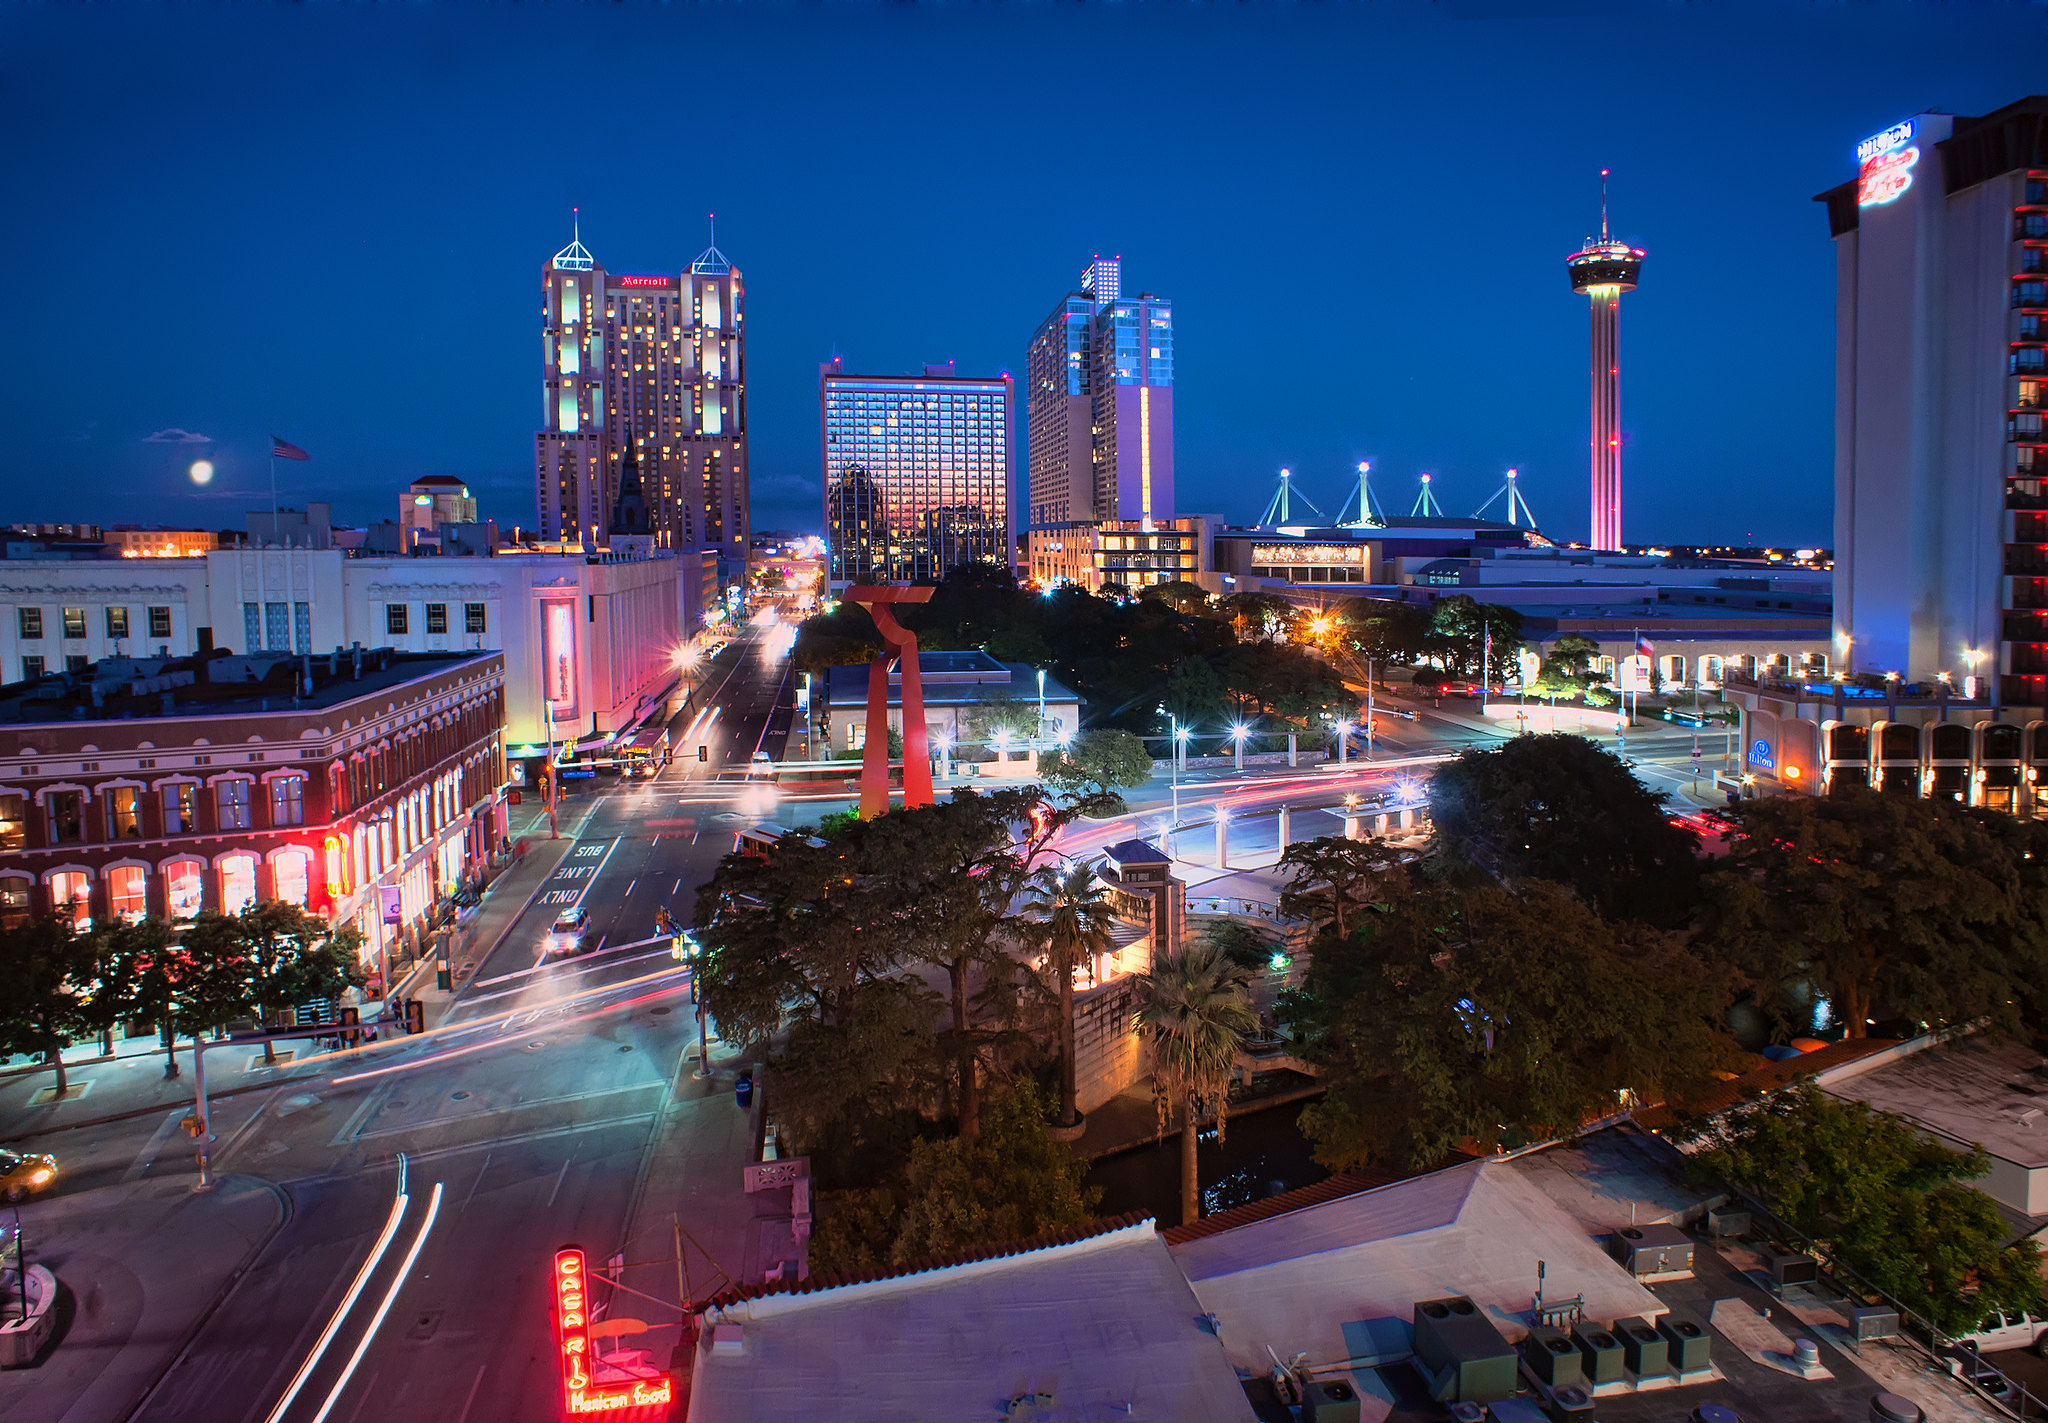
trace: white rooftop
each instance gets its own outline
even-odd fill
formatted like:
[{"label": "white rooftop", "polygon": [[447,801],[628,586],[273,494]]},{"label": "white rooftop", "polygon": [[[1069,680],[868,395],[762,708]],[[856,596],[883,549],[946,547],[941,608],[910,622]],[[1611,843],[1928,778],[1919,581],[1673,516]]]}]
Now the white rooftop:
[{"label": "white rooftop", "polygon": [[1657,1316],[1666,1307],[1610,1259],[1587,1226],[1575,1220],[1511,1162],[1485,1159],[1186,1241],[1171,1248],[1203,1308],[1217,1316],[1221,1340],[1233,1365],[1262,1369],[1306,1351],[1313,1367],[1355,1360],[1354,1381],[1368,1397],[1384,1393],[1367,1363],[1407,1354],[1414,1303],[1459,1294],[1470,1295],[1511,1343],[1527,1334],[1539,1259],[1547,1263],[1546,1298],[1553,1301],[1584,1293],[1586,1316],[1604,1321],[1627,1315]]},{"label": "white rooftop", "polygon": [[1908,1056],[1830,1084],[1829,1090],[1838,1096],[1860,1100],[1877,1109],[1902,1115],[1955,1143],[1981,1145],[1988,1153],[2029,1169],[2048,1167],[2048,1060],[2022,1041],[1994,1042],[1972,1037]]},{"label": "white rooftop", "polygon": [[[829,1418],[846,1423],[899,1423],[906,1419],[1015,1419],[1017,1423],[1066,1423],[1124,1417],[1179,1420],[1183,1423],[1251,1423],[1255,1416],[1218,1340],[1201,1322],[1202,1310],[1150,1221],[1066,1244],[834,1288],[766,1295],[707,1312],[696,1360],[687,1423],[784,1423],[791,1419]],[[739,1338],[719,1344],[721,1325],[738,1325]]]}]

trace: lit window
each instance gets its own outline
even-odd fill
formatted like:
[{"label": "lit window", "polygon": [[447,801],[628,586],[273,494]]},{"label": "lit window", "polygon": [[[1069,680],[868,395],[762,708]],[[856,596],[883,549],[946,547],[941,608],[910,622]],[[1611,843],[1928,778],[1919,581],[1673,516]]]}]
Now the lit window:
[{"label": "lit window", "polygon": [[188,783],[163,785],[159,791],[164,813],[164,834],[187,833],[196,828],[196,787]]},{"label": "lit window", "polygon": [[24,607],[18,608],[19,637],[26,640],[39,640],[44,636],[42,608],[38,607]]},{"label": "lit window", "polygon": [[146,894],[147,872],[140,866],[118,866],[109,870],[107,875],[111,912],[116,919],[131,923],[138,922],[146,916]]},{"label": "lit window", "polygon": [[86,637],[86,612],[84,608],[68,608],[63,608],[63,636],[67,638],[80,639]]},{"label": "lit window", "polygon": [[306,906],[308,893],[307,856],[298,850],[288,850],[278,854],[272,861],[274,898],[302,907]]},{"label": "lit window", "polygon": [[217,817],[216,828],[220,830],[247,829],[251,827],[250,800],[250,782],[244,778],[219,781],[215,786]]},{"label": "lit window", "polygon": [[296,826],[304,823],[304,777],[300,775],[287,775],[271,781],[271,800],[272,822],[273,826]]},{"label": "lit window", "polygon": [[219,870],[221,890],[222,912],[226,914],[236,914],[256,901],[256,862],[254,856],[247,853],[231,855],[221,861]]},{"label": "lit window", "polygon": [[19,877],[0,878],[0,928],[11,928],[18,927],[27,922],[31,911],[31,880]]},{"label": "lit window", "polygon": [[68,923],[77,933],[91,929],[90,900],[90,876],[86,872],[66,872],[53,874],[49,880],[53,913],[60,922]]},{"label": "lit window", "polygon": [[111,787],[104,792],[108,839],[141,838],[138,808],[138,792],[135,787]]}]

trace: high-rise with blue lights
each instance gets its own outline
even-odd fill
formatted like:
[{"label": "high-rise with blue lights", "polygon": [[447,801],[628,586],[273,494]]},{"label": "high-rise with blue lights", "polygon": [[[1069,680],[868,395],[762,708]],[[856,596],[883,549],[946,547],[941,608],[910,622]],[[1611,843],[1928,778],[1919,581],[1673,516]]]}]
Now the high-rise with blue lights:
[{"label": "high-rise with blue lights", "polygon": [[1027,352],[1028,523],[1040,527],[1118,520],[1170,519],[1173,514],[1173,330],[1171,302],[1146,291],[1128,299],[1121,292],[1120,259],[1096,257],[1082,277],[1079,290],[1066,295],[1035,333]]}]

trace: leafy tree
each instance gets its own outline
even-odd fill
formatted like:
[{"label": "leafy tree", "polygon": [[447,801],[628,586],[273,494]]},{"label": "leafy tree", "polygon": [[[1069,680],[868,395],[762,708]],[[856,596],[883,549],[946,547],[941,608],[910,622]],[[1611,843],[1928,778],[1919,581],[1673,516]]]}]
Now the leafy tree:
[{"label": "leafy tree", "polygon": [[869,612],[857,604],[843,603],[831,613],[819,613],[800,624],[792,652],[792,661],[796,669],[822,678],[830,666],[867,663],[882,650],[884,644]]},{"label": "leafy tree", "polygon": [[1156,958],[1150,970],[1135,979],[1138,1028],[1150,1051],[1155,1099],[1162,1131],[1176,1105],[1181,1113],[1181,1187],[1183,1223],[1191,1223],[1201,1216],[1197,1163],[1198,1125],[1204,1110],[1214,1109],[1221,1142],[1226,1123],[1228,1087],[1241,1044],[1259,1025],[1249,997],[1250,974],[1219,949],[1204,942]]},{"label": "leafy tree", "polygon": [[76,934],[70,926],[54,918],[36,920],[0,930],[0,1054],[41,1055],[55,1071],[57,1096],[68,1092],[67,1072],[61,1056],[63,1046],[94,1028],[91,1003],[97,961],[89,937]]},{"label": "leafy tree", "polygon": [[979,1138],[917,1141],[901,1171],[883,1186],[825,1197],[809,1252],[813,1273],[840,1273],[900,1264],[923,1257],[1013,1241],[1085,1225],[1093,1216],[1100,1193],[1081,1184],[1087,1166],[1050,1137],[1044,1121],[1046,1105],[1029,1079],[1022,1079],[991,1100]]},{"label": "leafy tree", "polygon": [[1639,924],[1611,924],[1558,886],[1532,881],[1515,893],[1489,886],[1461,889],[1387,882],[1382,902],[1366,913],[1350,938],[1321,937],[1304,988],[1284,996],[1281,1011],[1311,1054],[1326,1062],[1329,1092],[1301,1117],[1321,1163],[1337,1171],[1372,1164],[1427,1168],[1468,1140],[1487,1150],[1576,1134],[1583,1124],[1637,1102],[1682,1097],[1706,1085],[1731,1057],[1734,1046],[1717,1024],[1729,998],[1706,965],[1678,939]]},{"label": "leafy tree", "polygon": [[1897,1016],[1928,1025],[1954,1024],[1982,1017],[2009,1031],[2019,1028],[2023,1003],[2048,976],[2048,827],[1947,802],[1848,789],[1825,796],[1785,796],[1743,801],[1724,867],[1709,878],[1707,941],[1749,975],[1765,1001],[1775,1002],[1784,986],[1803,983],[1827,997],[1849,1036],[1862,1036],[1875,1017]]},{"label": "leafy tree", "polygon": [[1030,741],[1039,730],[1038,703],[1034,700],[1021,700],[1004,693],[993,693],[986,696],[970,711],[967,720],[967,739],[992,745],[1007,737],[1007,745],[1015,749]]},{"label": "leafy tree", "polygon": [[1989,1170],[1983,1151],[1955,1152],[1926,1136],[1904,1118],[1830,1096],[1807,1081],[1745,1104],[1694,1130],[1696,1165],[1751,1192],[1803,1232],[1830,1245],[1846,1266],[1947,1333],[1968,1332],[1990,1310],[2043,1312],[2039,1249],[2029,1238],[2006,1244],[2012,1232],[1988,1196],[1966,1183]]},{"label": "leafy tree", "polygon": [[1332,660],[1349,675],[1362,682],[1367,659],[1382,668],[1391,664],[1409,664],[1418,660],[1426,653],[1432,614],[1428,607],[1390,600],[1353,598],[1343,601],[1336,610],[1337,625],[1329,640]]},{"label": "leafy tree", "polygon": [[1205,927],[1203,937],[1205,942],[1223,954],[1234,964],[1254,974],[1268,968],[1280,942],[1275,935],[1261,926],[1233,917],[1222,917],[1214,920]]},{"label": "leafy tree", "polygon": [[1372,901],[1376,888],[1401,865],[1402,854],[1379,836],[1356,841],[1342,836],[1322,836],[1288,845],[1277,863],[1291,875],[1281,894],[1281,913],[1309,920],[1312,932],[1331,925],[1340,939],[1348,934],[1356,909]]},{"label": "leafy tree", "polygon": [[[173,984],[172,1005],[203,1010],[213,1026],[250,1008],[266,1028],[275,1024],[284,1008],[312,999],[334,997],[348,987],[365,981],[359,965],[360,934],[350,925],[335,926],[289,902],[273,900],[251,904],[233,917],[207,912],[197,916],[185,934],[181,981]],[[274,1042],[264,1043],[266,1063],[276,1063]]]},{"label": "leafy tree", "polygon": [[1222,656],[1219,668],[1229,697],[1239,715],[1272,715],[1302,724],[1326,715],[1352,714],[1357,702],[1330,666],[1299,646],[1269,642],[1249,642]]},{"label": "leafy tree", "polygon": [[1040,925],[1050,973],[1057,980],[1061,1070],[1060,1093],[1060,1124],[1071,1127],[1079,1121],[1076,1093],[1076,1051],[1073,1002],[1075,973],[1081,963],[1110,949],[1114,915],[1107,891],[1097,876],[1097,861],[1076,861],[1063,869],[1046,865],[1033,877],[1027,911]]},{"label": "leafy tree", "polygon": [[[1474,677],[1482,671],[1482,663],[1490,661],[1490,671],[1510,666],[1522,644],[1522,621],[1519,612],[1504,606],[1479,603],[1467,594],[1457,594],[1435,601],[1425,642],[1426,651],[1440,658],[1447,669],[1459,677]],[[1491,640],[1490,658],[1486,652],[1489,633]]]},{"label": "leafy tree", "polygon": [[1550,697],[1580,695],[1605,680],[1593,665],[1599,651],[1597,643],[1581,634],[1567,632],[1556,639],[1543,657],[1531,690]]},{"label": "leafy tree", "polygon": [[1147,784],[1152,775],[1152,758],[1142,739],[1129,732],[1110,728],[1097,728],[1081,733],[1067,750],[1054,752],[1040,760],[1041,776],[1047,784],[1064,793],[1113,797],[1118,790]]},{"label": "leafy tree", "polygon": [[172,1012],[174,987],[186,955],[173,927],[162,919],[152,918],[133,923],[120,920],[95,926],[91,935],[97,986],[88,1010],[92,1026],[105,1037],[123,1020],[150,1020],[163,1027],[167,1075],[175,1071],[175,1029]]},{"label": "leafy tree", "polygon": [[1566,732],[1520,736],[1494,747],[1469,749],[1437,770],[1431,782],[1432,863],[1455,872],[1472,867],[1512,880],[1533,876],[1566,884],[1603,913],[1673,926],[1686,922],[1698,891],[1696,838],[1669,818],[1660,794],[1645,787],[1619,758],[1589,740]]},{"label": "leafy tree", "polygon": [[1232,625],[1240,642],[1269,641],[1284,633],[1294,615],[1294,606],[1288,599],[1276,594],[1256,592],[1243,592],[1220,597],[1216,605]]},{"label": "leafy tree", "polygon": [[1165,583],[1148,585],[1140,590],[1140,598],[1157,600],[1181,614],[1195,616],[1210,615],[1212,607],[1211,595],[1195,583],[1184,581],[1174,581]]},{"label": "leafy tree", "polygon": [[1183,727],[1219,723],[1225,715],[1225,686],[1215,667],[1206,659],[1188,658],[1177,663],[1165,678],[1164,710]]}]

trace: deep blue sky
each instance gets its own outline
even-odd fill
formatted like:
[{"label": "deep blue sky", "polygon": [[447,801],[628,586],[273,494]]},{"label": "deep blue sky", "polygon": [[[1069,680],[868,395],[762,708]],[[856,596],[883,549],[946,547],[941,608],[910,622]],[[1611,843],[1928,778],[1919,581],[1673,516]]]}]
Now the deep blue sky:
[{"label": "deep blue sky", "polygon": [[[1372,457],[1387,501],[1405,508],[1424,468],[1456,513],[1478,506],[1510,464],[1553,534],[1586,534],[1586,316],[1561,261],[1597,223],[1597,169],[1611,166],[1616,229],[1649,250],[1643,287],[1623,309],[1626,534],[1632,539],[1825,542],[1831,531],[1833,258],[1816,192],[1850,177],[1856,140],[1918,110],[1988,111],[2037,87],[2048,22],[2040,7],[1457,5],[1432,7],[961,6],[73,7],[0,11],[0,120],[9,342],[0,519],[236,523],[263,498],[268,431],[308,447],[315,462],[286,467],[288,501],[329,496],[349,521],[390,516],[403,482],[432,471],[469,477],[502,523],[531,523],[531,435],[539,410],[538,274],[582,205],[585,243],[613,270],[680,266],[705,245],[704,212],[748,281],[753,480],[756,526],[817,526],[816,363],[836,347],[856,370],[889,373],[952,357],[969,373],[1019,369],[1028,335],[1096,251],[1123,254],[1126,284],[1172,297],[1177,318],[1177,452],[1181,509],[1255,518],[1281,464],[1331,508],[1358,458]],[[143,441],[167,426],[210,435],[221,472],[204,498],[182,476],[193,451]]]}]

